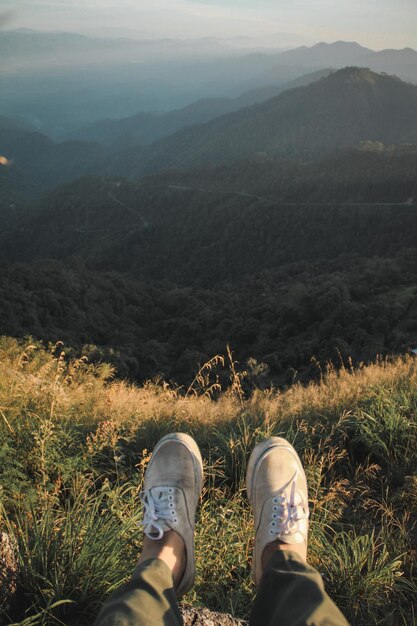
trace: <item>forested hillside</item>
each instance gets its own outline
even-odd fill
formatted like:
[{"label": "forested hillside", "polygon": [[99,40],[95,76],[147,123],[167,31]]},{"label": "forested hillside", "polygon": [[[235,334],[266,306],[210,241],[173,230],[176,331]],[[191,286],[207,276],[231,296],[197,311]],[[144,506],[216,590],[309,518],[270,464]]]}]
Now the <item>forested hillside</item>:
[{"label": "forested hillside", "polygon": [[[349,67],[303,88],[293,89],[262,104],[202,125],[193,126],[147,148],[146,159],[164,146],[182,144],[183,151],[175,152],[175,167],[141,179],[92,175],[58,186],[35,199],[33,190],[85,170],[117,169],[124,153],[111,154],[101,146],[80,141],[58,144],[17,122],[1,124],[2,148],[16,160],[1,168],[0,288],[2,300],[0,333],[69,343],[75,353],[112,361],[120,375],[142,380],[158,376],[187,385],[201,364],[231,345],[239,361],[251,372],[246,385],[288,384],[294,379],[306,381],[320,373],[313,360],[357,363],[373,359],[377,354],[404,353],[417,342],[416,310],[417,150],[415,145],[417,88],[396,79]],[[286,157],[248,153],[246,160],[229,135],[239,129],[239,141],[264,137],[282,147],[284,123],[288,137],[295,131],[303,142],[314,140],[316,148],[310,155]],[[228,163],[197,168],[200,142],[187,144],[189,137],[207,137],[207,146],[220,151]],[[178,168],[187,149],[193,155],[193,170]],[[357,146],[333,150],[343,136]],[[137,164],[133,159],[126,168],[132,174]],[[251,136],[249,120],[258,120]],[[297,130],[300,115],[306,123]],[[388,128],[388,115],[394,116]]]},{"label": "forested hillside", "polygon": [[417,182],[415,173],[417,166],[417,145],[385,146],[379,142],[366,141],[361,143],[357,149],[337,151],[323,158],[309,160],[273,159],[260,154],[251,159],[241,160],[228,164],[184,171],[173,168],[149,177],[147,181],[155,186],[165,185],[173,189],[231,192],[251,195],[259,199],[301,204],[324,203],[356,204],[361,203],[408,203],[417,197]]},{"label": "forested hillside", "polygon": [[210,285],[239,280],[256,272],[273,269],[292,262],[331,259],[343,254],[348,255],[392,257],[415,245],[417,183],[416,178],[417,150],[356,151],[336,154],[322,160],[304,163],[292,161],[269,161],[239,162],[227,168],[181,173],[167,173],[137,182],[99,177],[85,178],[61,187],[46,195],[4,233],[0,258],[21,261],[50,257],[63,260],[78,255],[92,268],[128,272],[142,278],[167,279],[183,284]]},{"label": "forested hillside", "polygon": [[330,359],[338,366],[352,358],[355,363],[371,360],[378,354],[403,353],[417,342],[417,252],[411,248],[394,259],[342,257],[335,261],[284,265],[278,270],[253,275],[237,284],[229,283],[202,288],[183,286],[164,280],[150,282],[115,273],[92,272],[75,260],[68,263],[49,262],[1,267],[0,290],[2,304],[0,322],[2,333],[14,336],[30,335],[46,341],[63,340],[75,350],[74,354],[86,354],[94,360],[103,359],[114,364],[119,375],[144,380],[158,376],[185,384],[191,381],[199,366],[216,354],[224,354],[229,342],[243,367],[252,372],[248,385],[290,384],[294,379],[306,381],[319,375],[320,369],[312,361],[313,357],[323,364]]},{"label": "forested hillside", "polygon": [[186,384],[201,364],[231,344],[239,361],[252,372],[248,385],[288,384],[294,378],[305,381],[320,374],[312,360],[340,362],[371,360],[376,354],[403,353],[417,341],[416,177],[417,153],[411,147],[399,149],[366,143],[359,151],[341,152],[321,160],[306,162],[258,158],[222,168],[165,173],[135,182],[120,178],[91,177],[60,186],[23,211],[9,215],[1,236],[1,328],[4,333],[64,342],[94,359],[104,358],[115,364],[119,374],[141,380],[159,376]]},{"label": "forested hillside", "polygon": [[89,140],[120,150],[132,145],[150,144],[185,127],[197,124],[201,124],[220,116],[268,100],[289,89],[309,84],[329,74],[331,70],[325,69],[308,74],[289,82],[269,85],[250,90],[234,98],[209,98],[201,99],[183,108],[162,114],[142,112],[130,117],[122,119],[109,119],[97,122],[89,127],[80,129],[71,134],[70,138]]},{"label": "forested hillside", "polygon": [[307,86],[287,91],[265,103],[218,118],[201,126],[192,126],[154,144],[145,150],[131,148],[116,155],[106,171],[110,172],[134,176],[157,171],[169,167],[191,168],[197,166],[227,162],[254,156],[258,153],[272,157],[286,157],[311,158],[337,149],[357,146],[360,142],[370,140],[390,144],[417,143],[417,87],[390,76],[375,74],[369,70],[357,68],[345,68]]},{"label": "forested hillside", "polygon": [[[75,140],[58,143],[47,136],[29,127],[20,125],[12,118],[0,116],[0,140],[1,152],[20,173],[26,184],[30,185],[35,190],[43,190],[52,187],[60,182],[70,180],[82,175],[100,172],[104,156],[104,151],[101,145],[86,141]],[[2,172],[2,178],[6,179],[7,173]],[[13,177],[13,172],[8,176]],[[4,190],[0,190],[1,195]]]}]

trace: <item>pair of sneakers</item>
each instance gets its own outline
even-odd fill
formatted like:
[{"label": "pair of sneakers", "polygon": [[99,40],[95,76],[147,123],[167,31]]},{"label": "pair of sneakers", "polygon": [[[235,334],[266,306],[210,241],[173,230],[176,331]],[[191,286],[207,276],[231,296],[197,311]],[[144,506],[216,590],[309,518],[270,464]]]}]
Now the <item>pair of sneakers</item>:
[{"label": "pair of sneakers", "polygon": [[[255,583],[259,584],[262,574],[262,556],[266,547],[274,542],[296,544],[306,550],[308,529],[308,499],[306,478],[301,462],[294,448],[284,438],[272,437],[256,445],[250,457],[247,472],[247,494],[253,510],[255,525],[255,543],[253,561],[253,576]],[[188,434],[174,433],[162,438],[156,445],[145,475],[144,490],[141,496],[144,507],[144,533],[150,539],[161,540],[165,532],[172,530],[178,534],[184,542],[186,554],[186,563],[184,572],[176,590],[179,597],[192,587],[195,575],[194,540],[195,514],[203,483],[203,465],[200,451],[195,441]]]}]

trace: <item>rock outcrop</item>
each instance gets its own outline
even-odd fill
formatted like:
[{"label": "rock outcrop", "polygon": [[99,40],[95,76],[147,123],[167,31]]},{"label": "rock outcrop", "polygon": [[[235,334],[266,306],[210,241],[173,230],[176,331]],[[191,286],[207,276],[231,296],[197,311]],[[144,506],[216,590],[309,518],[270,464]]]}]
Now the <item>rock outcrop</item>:
[{"label": "rock outcrop", "polygon": [[2,532],[0,534],[0,610],[6,612],[9,610],[15,598],[17,590],[18,566],[16,555],[16,548],[9,534]]},{"label": "rock outcrop", "polygon": [[184,626],[246,626],[248,622],[236,619],[227,614],[213,612],[205,608],[195,608],[187,606],[182,606],[181,611],[184,621]]}]

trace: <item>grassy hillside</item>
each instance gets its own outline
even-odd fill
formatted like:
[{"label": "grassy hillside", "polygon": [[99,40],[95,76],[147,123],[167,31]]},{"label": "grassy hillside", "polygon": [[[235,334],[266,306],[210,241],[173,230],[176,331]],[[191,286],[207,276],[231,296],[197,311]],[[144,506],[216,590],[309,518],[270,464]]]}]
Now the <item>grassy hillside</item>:
[{"label": "grassy hillside", "polygon": [[38,345],[3,337],[0,344],[0,459],[1,531],[8,531],[17,543],[21,571],[17,606],[2,618],[2,623],[47,624],[90,624],[103,597],[129,576],[141,543],[141,532],[136,525],[141,516],[138,495],[151,450],[159,438],[172,429],[191,433],[200,444],[205,462],[206,480],[197,523],[197,583],[185,600],[246,616],[254,593],[250,581],[250,564],[253,539],[252,522],[244,491],[245,464],[255,442],[273,433],[287,437],[294,444],[305,464],[309,483],[312,518],[309,559],[324,575],[327,588],[353,625],[392,624],[414,624],[413,600],[417,590],[414,565],[416,554],[417,490],[416,444],[417,370],[414,358],[384,361],[357,370],[325,371],[320,383],[306,387],[294,386],[284,393],[256,391],[246,399],[241,392],[241,376],[230,362],[231,389],[210,398],[210,386],[218,359],[212,361],[188,389],[174,389],[162,383],[147,383],[140,388],[112,379],[109,365],[91,366],[84,360],[67,360],[60,344],[44,349]]}]

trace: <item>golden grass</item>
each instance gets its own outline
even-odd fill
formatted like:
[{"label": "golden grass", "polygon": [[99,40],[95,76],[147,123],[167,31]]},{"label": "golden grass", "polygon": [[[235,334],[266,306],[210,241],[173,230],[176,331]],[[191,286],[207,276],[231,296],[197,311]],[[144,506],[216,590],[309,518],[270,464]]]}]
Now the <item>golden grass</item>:
[{"label": "golden grass", "polygon": [[107,364],[92,366],[83,359],[66,362],[60,345],[45,352],[38,344],[29,344],[23,349],[19,342],[4,338],[0,351],[0,386],[2,412],[13,420],[13,407],[26,407],[33,412],[56,419],[74,419],[80,423],[93,424],[104,419],[114,421],[119,424],[141,422],[145,420],[166,421],[184,425],[193,424],[213,426],[233,421],[241,414],[252,420],[262,419],[265,425],[287,424],[293,420],[303,419],[310,423],[332,421],[336,414],[341,418],[359,404],[383,391],[417,388],[417,370],[415,357],[405,356],[388,360],[379,359],[376,363],[354,369],[328,367],[322,376],[321,382],[304,386],[297,384],[284,391],[257,391],[241,406],[238,398],[232,394],[224,393],[215,403],[207,395],[189,395],[185,397],[178,391],[165,384],[149,382],[140,387],[123,381],[112,380],[113,370]]},{"label": "golden grass", "polygon": [[[134,523],[140,514],[137,496],[153,446],[164,433],[176,430],[192,433],[202,449],[207,477],[197,525],[197,583],[187,600],[246,616],[254,593],[249,579],[253,538],[252,517],[243,491],[247,458],[256,442],[271,434],[281,434],[292,441],[303,459],[308,479],[312,517],[309,560],[325,574],[326,585],[354,625],[387,624],[411,626],[414,620],[413,599],[416,592],[417,520],[417,369],[414,357],[386,359],[354,369],[327,367],[320,382],[284,390],[254,391],[246,400],[238,383],[212,400],[204,387],[204,376],[189,393],[157,381],[138,386],[115,379],[108,364],[91,365],[84,359],[66,359],[61,344],[44,349],[38,344],[5,338],[0,339],[0,464],[1,521],[15,534],[23,563],[30,556],[33,567],[26,575],[26,615],[36,615],[32,624],[73,624],[89,623],[102,597],[129,574],[141,541]],[[83,528],[82,558],[66,569],[48,552],[49,573],[42,570],[45,535],[51,545],[71,555],[73,537],[57,532],[76,524]],[[103,510],[109,511],[103,529],[108,545],[117,545],[123,536],[123,559],[106,550],[100,561],[100,535],[94,531],[96,517],[101,525]],[[48,595],[39,589],[38,576],[51,577]],[[96,569],[93,579],[85,570],[90,554]],[[51,609],[53,603],[71,599],[75,603]],[[230,354],[232,383],[238,376]],[[104,571],[109,571],[109,584],[99,578]],[[82,592],[83,585],[89,585],[88,599]]]}]

